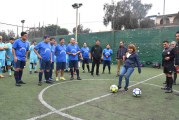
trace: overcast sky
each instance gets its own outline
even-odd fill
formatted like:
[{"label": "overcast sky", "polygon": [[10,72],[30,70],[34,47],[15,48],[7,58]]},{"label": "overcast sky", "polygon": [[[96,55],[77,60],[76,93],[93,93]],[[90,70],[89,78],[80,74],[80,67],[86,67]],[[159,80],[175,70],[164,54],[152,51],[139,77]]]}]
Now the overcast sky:
[{"label": "overcast sky", "polygon": [[[41,26],[44,22],[45,25],[52,24],[56,24],[57,19],[58,17],[58,24],[62,27],[66,28],[70,31],[72,31],[72,28],[75,27],[76,16],[76,12],[75,9],[73,9],[71,5],[74,3],[83,3],[83,6],[79,9],[80,17],[81,24],[83,24],[84,28],[88,28],[92,29],[92,32],[94,32],[110,30],[111,26],[105,27],[103,24],[103,18],[104,14],[103,7],[104,3],[111,3],[111,0],[2,0],[1,3],[1,11],[0,22],[3,22],[12,24],[21,25],[21,20],[24,19],[25,21],[25,26],[31,27],[36,26],[38,26],[40,21]],[[163,14],[163,1],[165,0],[140,0],[144,3],[152,3],[153,5],[152,9],[149,11],[148,15],[157,15],[158,13]],[[179,10],[179,0],[166,0],[166,6],[165,13],[168,14],[177,13]],[[16,30],[16,28],[14,27],[7,26],[0,24],[0,30],[5,29],[11,29]],[[115,2],[119,1],[120,0],[115,0]],[[21,29],[18,30],[21,31]]]}]

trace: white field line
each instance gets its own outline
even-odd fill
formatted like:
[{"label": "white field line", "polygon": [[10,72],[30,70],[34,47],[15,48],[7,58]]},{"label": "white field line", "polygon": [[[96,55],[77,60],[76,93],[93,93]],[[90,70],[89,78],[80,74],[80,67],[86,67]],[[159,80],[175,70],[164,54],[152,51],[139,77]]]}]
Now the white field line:
[{"label": "white field line", "polygon": [[[43,98],[43,95],[46,90],[51,87],[56,85],[70,82],[74,82],[72,81],[66,81],[68,82],[64,82],[51,85],[43,89],[38,96],[40,102],[46,107],[52,111],[45,114],[38,116],[28,119],[26,120],[36,120],[36,119],[45,117],[54,113],[56,113],[60,115],[68,118],[74,120],[82,120],[82,119],[75,117],[61,112],[75,107],[76,107],[86,104],[90,102],[92,102],[96,100],[98,100],[105,97],[112,95],[112,93],[107,94],[97,97],[96,97],[92,99],[87,100],[83,102],[81,102],[77,104],[73,105],[57,110],[46,102]],[[147,79],[140,82],[137,82],[137,83],[130,86],[129,87],[129,88],[143,83],[155,78],[160,76],[164,74],[163,73],[158,75],[157,75]],[[96,79],[99,80],[104,80],[104,79]],[[90,79],[85,79],[88,80],[92,80]],[[106,79],[105,80],[109,80],[110,79]],[[77,81],[76,79],[75,81]]]}]

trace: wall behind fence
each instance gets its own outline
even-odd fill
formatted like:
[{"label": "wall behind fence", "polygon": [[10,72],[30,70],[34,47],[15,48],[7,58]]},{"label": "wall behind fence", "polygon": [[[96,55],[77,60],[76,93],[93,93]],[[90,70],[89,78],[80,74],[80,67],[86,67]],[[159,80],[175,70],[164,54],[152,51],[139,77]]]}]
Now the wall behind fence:
[{"label": "wall behind fence", "polygon": [[[175,40],[175,35],[176,31],[179,31],[179,27],[167,27],[169,28],[151,29],[139,29],[120,31],[100,32],[97,33],[83,34],[78,35],[78,43],[81,48],[83,44],[83,42],[87,42],[87,43],[90,48],[95,44],[95,40],[98,39],[101,41],[101,45],[103,49],[104,49],[107,43],[109,43],[114,52],[113,56],[113,61],[115,64],[116,54],[117,50],[119,46],[119,42],[122,40],[124,41],[126,46],[131,43],[135,44],[137,47],[137,49],[140,59],[141,62],[151,61],[152,62],[161,62],[161,53],[163,48],[162,47],[162,41],[167,40],[171,42],[171,41]],[[67,43],[70,39],[71,38],[75,36],[73,35],[63,35],[61,36],[57,36],[55,37],[57,41],[60,37],[61,37],[65,38],[66,42]],[[37,41],[40,41],[40,39],[37,39]]]}]

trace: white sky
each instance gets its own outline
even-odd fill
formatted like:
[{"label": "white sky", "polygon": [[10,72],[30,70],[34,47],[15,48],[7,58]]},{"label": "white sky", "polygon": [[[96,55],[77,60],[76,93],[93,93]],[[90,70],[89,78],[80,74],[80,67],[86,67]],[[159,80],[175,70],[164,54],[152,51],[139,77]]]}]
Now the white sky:
[{"label": "white sky", "polygon": [[[80,18],[81,24],[83,24],[84,28],[88,28],[92,29],[92,32],[94,32],[110,30],[110,25],[106,28],[103,24],[103,18],[104,14],[103,7],[104,3],[111,3],[111,0],[2,0],[0,10],[1,8],[0,18],[0,22],[8,23],[12,24],[21,25],[21,20],[24,19],[25,21],[25,26],[28,27],[38,26],[40,21],[41,25],[43,24],[43,21],[45,25],[52,24],[56,24],[57,18],[58,16],[58,24],[62,27],[66,28],[70,31],[72,31],[72,28],[75,27],[76,15],[76,10],[72,8],[71,4],[76,3],[83,3],[83,5],[79,10],[80,14]],[[149,11],[148,15],[157,15],[158,13],[163,14],[163,1],[165,0],[140,0],[144,3],[152,3],[153,5],[152,9]],[[179,11],[179,0],[166,0],[166,5],[165,14],[169,14],[176,13]],[[13,29],[16,33],[16,28],[14,27],[7,26],[0,24],[0,30],[5,29],[5,30],[9,29]],[[120,0],[115,0],[115,2],[119,1]],[[86,22],[90,22],[91,23],[86,23]],[[21,29],[18,30],[21,31]]]}]

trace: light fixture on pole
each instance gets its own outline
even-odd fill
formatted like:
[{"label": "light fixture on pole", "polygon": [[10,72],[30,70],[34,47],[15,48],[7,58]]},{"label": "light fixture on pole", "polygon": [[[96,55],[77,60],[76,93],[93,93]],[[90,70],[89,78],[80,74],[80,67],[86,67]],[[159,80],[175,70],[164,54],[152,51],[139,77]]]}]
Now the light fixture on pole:
[{"label": "light fixture on pole", "polygon": [[21,20],[22,26],[22,32],[23,32],[25,20]]},{"label": "light fixture on pole", "polygon": [[75,33],[76,31],[75,36],[76,41],[77,41],[77,37],[78,31],[77,33],[78,23],[78,7],[79,9],[82,5],[82,3],[75,3],[71,6],[75,9],[76,9],[76,29]]}]

